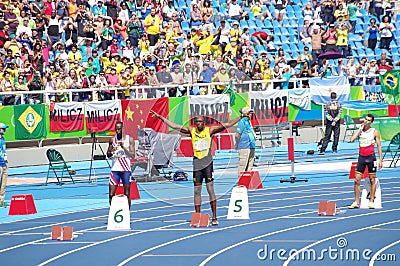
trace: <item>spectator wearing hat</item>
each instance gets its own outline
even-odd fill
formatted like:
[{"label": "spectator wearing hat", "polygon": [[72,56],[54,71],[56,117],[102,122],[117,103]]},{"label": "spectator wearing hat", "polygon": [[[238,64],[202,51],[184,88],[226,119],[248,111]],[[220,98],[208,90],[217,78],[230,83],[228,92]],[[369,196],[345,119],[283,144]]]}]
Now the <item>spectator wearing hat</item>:
[{"label": "spectator wearing hat", "polygon": [[252,171],[254,163],[255,155],[255,150],[256,144],[255,133],[251,121],[252,116],[255,111],[248,107],[244,107],[240,109],[241,117],[242,117],[239,122],[236,130],[235,139],[235,148],[238,150],[239,156],[238,177],[240,173],[246,171]]},{"label": "spectator wearing hat", "polygon": [[156,73],[156,70],[154,66],[150,66],[149,69],[149,71],[146,78],[147,78],[148,85],[153,86],[147,90],[147,98],[155,98],[157,93],[157,91],[156,87],[159,86],[160,82],[159,84],[155,71]]},{"label": "spectator wearing hat", "polygon": [[159,16],[156,14],[156,10],[155,8],[151,8],[150,14],[146,16],[145,20],[144,21],[144,26],[147,27],[146,31],[150,45],[150,46],[154,46],[157,42],[159,38],[160,30],[162,23]]},{"label": "spectator wearing hat", "polygon": [[22,48],[22,45],[18,42],[16,38],[16,34],[15,33],[11,33],[10,36],[10,40],[5,42],[4,47],[4,48],[7,52],[8,49],[12,51],[12,55],[14,56],[15,54],[20,53],[20,49]]},{"label": "spectator wearing hat", "polygon": [[[200,37],[195,43],[195,44],[198,48],[198,53],[201,55],[207,55],[210,51],[211,53],[211,45],[214,39],[214,35],[211,34],[211,36],[208,32],[204,31],[202,33],[201,31]],[[219,33],[217,30],[216,35]]]},{"label": "spectator wearing hat", "polygon": [[184,84],[183,72],[182,74],[181,70],[181,66],[180,63],[176,62],[178,63],[174,63],[172,67],[173,71],[171,73],[172,80],[172,84],[176,84],[180,85]]},{"label": "spectator wearing hat", "polygon": [[15,35],[16,33],[17,38],[21,38],[23,33],[25,33],[29,36],[27,37],[32,37],[32,29],[28,26],[29,18],[27,18],[27,17],[23,19],[23,24],[18,26]]},{"label": "spectator wearing hat", "polygon": [[127,30],[128,30],[123,21],[121,20],[123,19],[118,18],[114,24],[113,26],[115,35],[117,35],[118,39],[120,36],[124,41],[128,39],[128,35]]},{"label": "spectator wearing hat", "polygon": [[226,25],[226,23],[225,19],[223,19],[220,21],[220,25],[218,28],[216,34],[215,32],[216,37],[219,33],[219,42],[221,50],[221,53],[224,54],[226,45],[228,44],[230,40],[229,39],[230,30],[229,29]]},{"label": "spectator wearing hat", "polygon": [[218,85],[216,87],[217,93],[219,94],[223,93],[222,92],[228,84],[227,83],[227,82],[229,82],[230,80],[226,67],[222,64],[217,71],[217,72],[213,78],[212,79],[213,82],[226,82],[226,83],[226,84]]},{"label": "spectator wearing hat", "polygon": [[3,123],[0,123],[0,207],[8,206],[5,203],[5,195],[7,182],[8,172],[8,157],[6,151],[6,142],[4,137],[6,130],[9,127]]},{"label": "spectator wearing hat", "polygon": [[321,9],[323,13],[322,16],[324,23],[331,24],[335,22],[334,12],[335,8],[335,3],[331,0],[326,0],[321,3]]},{"label": "spectator wearing hat", "polygon": [[203,68],[201,72],[200,71],[199,81],[202,83],[210,83],[212,82],[213,70],[210,66],[210,63],[207,61],[206,60],[203,64]]},{"label": "spectator wearing hat", "polygon": [[318,60],[318,56],[322,53],[322,39],[325,33],[325,31],[321,30],[321,28],[319,25],[315,24],[314,25],[310,25],[307,31],[308,31],[309,36],[311,37],[312,51],[312,57],[314,61]]}]

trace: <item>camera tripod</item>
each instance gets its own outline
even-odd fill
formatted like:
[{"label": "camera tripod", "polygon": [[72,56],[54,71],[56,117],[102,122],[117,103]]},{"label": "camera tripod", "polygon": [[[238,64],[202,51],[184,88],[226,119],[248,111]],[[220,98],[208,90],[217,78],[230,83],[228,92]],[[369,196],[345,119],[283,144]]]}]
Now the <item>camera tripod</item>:
[{"label": "camera tripod", "polygon": [[[109,168],[111,169],[111,166],[103,149],[102,148],[96,136],[96,132],[92,132],[94,131],[92,129],[91,136],[92,141],[91,152],[90,170],[89,173],[89,182],[92,182],[92,178],[93,160],[106,160],[107,163]],[[96,148],[96,143],[102,153],[102,155],[94,155],[94,151]]]}]

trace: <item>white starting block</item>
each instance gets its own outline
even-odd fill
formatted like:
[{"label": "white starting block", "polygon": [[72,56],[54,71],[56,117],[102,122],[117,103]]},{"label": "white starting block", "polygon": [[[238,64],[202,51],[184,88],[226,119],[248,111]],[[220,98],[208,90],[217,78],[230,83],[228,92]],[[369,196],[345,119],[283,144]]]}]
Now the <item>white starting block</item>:
[{"label": "white starting block", "polygon": [[233,188],[229,204],[227,219],[250,219],[249,216],[249,207],[247,189],[245,186],[241,185],[242,186],[237,186]]},{"label": "white starting block", "polygon": [[125,195],[123,195],[113,196],[109,212],[107,228],[107,230],[130,230],[130,215],[128,199]]},{"label": "white starting block", "polygon": [[[370,196],[371,183],[369,178],[365,178],[367,179],[364,179],[364,186],[362,190],[360,206],[360,208],[366,209],[368,207]],[[382,208],[382,197],[380,183],[378,178],[375,178],[376,182],[376,187],[374,203],[375,208],[378,209]]]}]

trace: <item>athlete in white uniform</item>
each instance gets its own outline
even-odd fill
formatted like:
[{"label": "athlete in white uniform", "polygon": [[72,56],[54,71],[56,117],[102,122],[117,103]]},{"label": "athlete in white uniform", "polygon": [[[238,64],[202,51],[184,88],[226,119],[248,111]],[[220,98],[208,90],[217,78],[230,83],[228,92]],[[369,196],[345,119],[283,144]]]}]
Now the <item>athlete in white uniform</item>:
[{"label": "athlete in white uniform", "polygon": [[118,184],[122,181],[124,188],[124,195],[128,197],[129,208],[131,204],[130,191],[130,185],[131,167],[130,158],[135,158],[135,149],[134,142],[133,138],[123,132],[123,123],[118,121],[115,125],[116,136],[110,138],[109,145],[107,152],[107,156],[113,159],[113,165],[111,169],[109,183],[109,201],[111,205],[112,196],[115,196]]},{"label": "athlete in white uniform", "polygon": [[[374,202],[376,187],[376,170],[382,168],[382,149],[380,139],[380,135],[379,131],[371,127],[371,124],[374,120],[374,116],[371,114],[367,114],[364,122],[351,138],[350,141],[351,142],[355,141],[358,137],[359,141],[359,155],[358,162],[356,170],[356,175],[354,184],[355,200],[348,208],[359,208],[360,190],[360,185],[361,179],[366,167],[368,167],[369,177],[371,184],[370,197],[369,208],[374,210]],[[379,160],[376,166],[375,145],[376,144],[378,148]]]}]

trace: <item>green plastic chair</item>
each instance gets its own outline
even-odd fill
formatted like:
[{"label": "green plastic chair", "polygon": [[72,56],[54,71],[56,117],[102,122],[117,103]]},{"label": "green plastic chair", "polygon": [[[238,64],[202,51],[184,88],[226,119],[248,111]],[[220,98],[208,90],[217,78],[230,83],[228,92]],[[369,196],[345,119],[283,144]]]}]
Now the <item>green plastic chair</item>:
[{"label": "green plastic chair", "polygon": [[388,167],[392,167],[392,164],[395,168],[397,163],[400,158],[400,132],[393,136],[393,137],[390,142],[388,147],[387,147],[383,156],[383,160],[385,158],[386,154],[390,154],[391,160],[390,166]]},{"label": "green plastic chair", "polygon": [[344,120],[346,127],[345,133],[344,135],[343,142],[345,141],[346,137],[347,135],[348,137],[348,132],[350,132],[350,138],[353,135],[355,130],[358,130],[358,126],[354,121],[349,115],[344,115]]},{"label": "green plastic chair", "polygon": [[[73,183],[75,183],[69,169],[72,167],[69,165],[67,165],[63,157],[60,152],[54,149],[50,148],[46,152],[47,157],[49,161],[49,166],[45,185],[47,185],[50,173],[50,171],[53,171],[56,178],[57,178],[59,185],[63,185],[62,180],[64,176],[64,172],[67,172]],[[61,176],[58,175],[57,172],[61,172]]]}]

